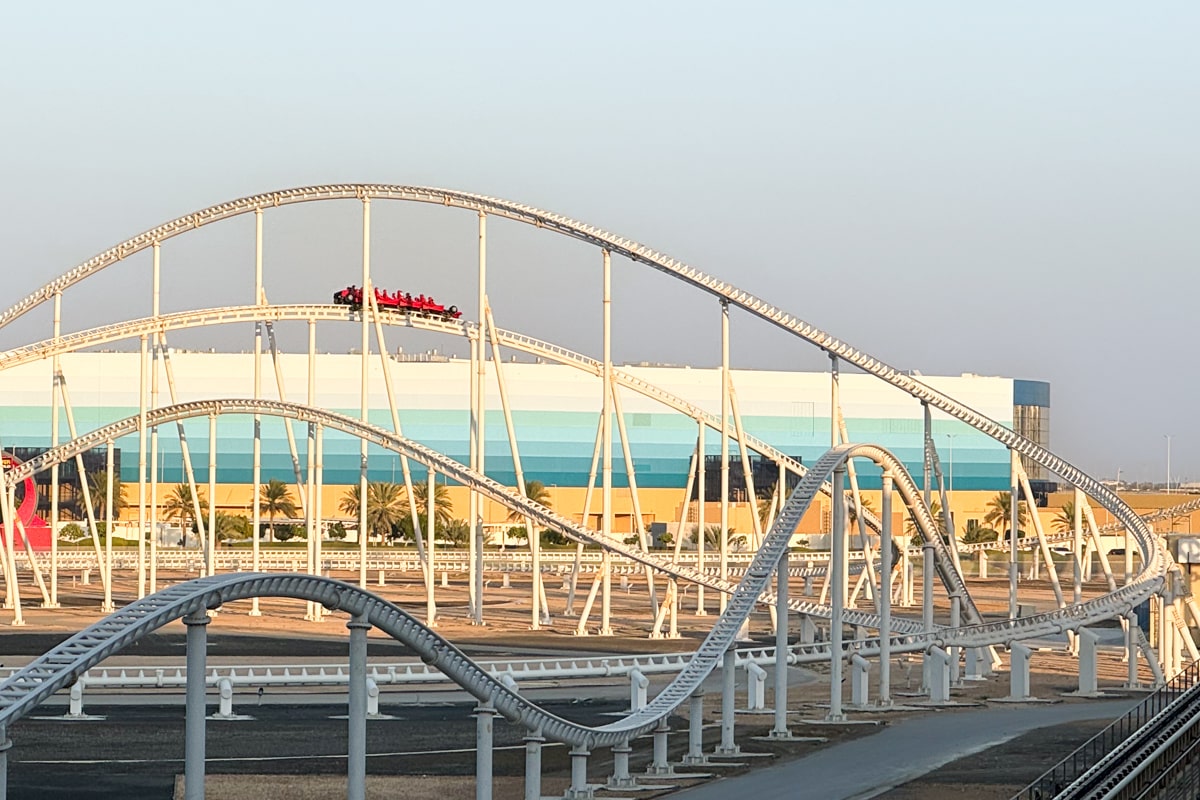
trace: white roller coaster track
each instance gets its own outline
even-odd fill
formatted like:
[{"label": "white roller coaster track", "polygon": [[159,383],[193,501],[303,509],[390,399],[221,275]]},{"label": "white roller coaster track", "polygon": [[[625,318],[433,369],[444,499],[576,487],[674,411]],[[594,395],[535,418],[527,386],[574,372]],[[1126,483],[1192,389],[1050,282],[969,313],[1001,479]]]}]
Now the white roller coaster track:
[{"label": "white roller coaster track", "polygon": [[[355,587],[315,576],[227,575],[180,584],[132,604],[42,656],[0,686],[0,727],[19,718],[90,666],[165,623],[199,609],[242,598],[274,595],[307,599],[367,617],[372,624],[409,645],[476,697],[492,701],[503,715],[551,739],[586,747],[617,745],[647,731],[692,694],[730,645],[758,598],[773,599],[767,585],[797,523],[833,470],[853,457],[868,458],[894,474],[899,495],[911,506],[924,537],[939,549],[938,568],[950,594],[962,597],[967,619],[979,618],[958,572],[952,568],[936,528],[904,466],[886,450],[872,445],[843,445],[827,452],[804,476],[779,515],[742,580],[736,587],[595,535],[435,452],[355,419],[293,404],[244,400],[212,400],[152,411],[152,424],[211,414],[239,413],[272,415],[325,425],[421,461],[551,527],[684,578],[733,593],[726,608],[687,667],[649,705],[619,721],[593,729],[547,713],[491,677],[449,643],[398,608]],[[294,203],[342,199],[389,199],[439,204],[506,218],[563,234],[657,269],[763,319],[982,432],[1076,486],[1110,512],[1130,532],[1142,552],[1142,569],[1124,588],[1090,601],[1032,617],[894,637],[892,652],[911,652],[931,645],[977,647],[1054,633],[1114,617],[1162,589],[1171,559],[1149,526],[1110,490],[1063,459],[961,403],[762,300],[633,241],[540,209],[480,195],[431,188],[366,184],[307,187],[259,195],[221,204],[173,221],[127,241],[83,263],[0,314],[0,328],[92,274],[139,251],[189,230],[245,213]],[[62,460],[69,447],[91,446],[137,429],[135,417],[88,434],[40,461]],[[879,643],[850,643],[863,656],[877,652]],[[843,617],[846,623],[872,625],[867,614],[857,623],[853,610]],[[827,645],[810,645],[807,650],[830,657]],[[33,461],[10,473],[9,480],[20,479]],[[828,615],[827,608],[801,611]]]},{"label": "white roller coaster track", "polygon": [[[193,418],[227,414],[264,414],[318,424],[350,434],[429,466],[454,480],[477,489],[491,499],[533,517],[538,524],[555,530],[577,541],[597,544],[612,552],[665,573],[727,593],[733,593],[737,586],[690,565],[674,563],[668,556],[642,550],[615,538],[607,538],[569,520],[430,448],[373,425],[334,412],[286,402],[248,399],[225,399],[190,402],[148,411],[147,424],[153,426]],[[14,486],[27,478],[103,443],[137,431],[138,417],[133,416],[95,430],[37,456],[6,472],[2,486]],[[896,487],[906,503],[919,503],[919,491],[900,463],[896,461]],[[958,573],[950,570],[959,581],[945,586],[949,594],[962,596],[964,615],[973,622],[981,620]],[[788,605],[794,611],[819,617],[829,617],[829,607],[793,598]],[[875,614],[847,609],[844,617],[848,624],[879,628],[879,619]],[[922,505],[917,515],[919,527],[926,539],[940,541],[932,517]],[[898,619],[892,625],[898,631],[914,633],[921,630],[920,622]],[[763,602],[774,603],[774,592],[763,591]],[[752,571],[757,555],[747,569]]]},{"label": "white roller coaster track", "polygon": [[[1062,458],[982,414],[761,299],[632,240],[536,207],[478,194],[428,187],[381,184],[330,184],[296,188],[250,196],[212,206],[153,228],[89,259],[0,313],[0,329],[91,275],[127,257],[190,230],[247,213],[299,203],[334,200],[373,199],[428,203],[469,210],[504,218],[556,232],[650,266],[763,319],[909,394],[913,397],[981,431],[1084,491],[1132,530],[1146,529],[1116,494]],[[1144,548],[1144,563],[1159,563],[1170,556],[1149,552],[1163,547],[1154,537],[1134,535]]]},{"label": "white roller coaster track", "polygon": [[[853,457],[868,458],[894,473],[901,498],[918,492],[897,458],[874,445],[843,445],[827,452],[801,481],[764,540],[742,582],[735,587],[728,604],[691,661],[648,705],[613,723],[597,727],[581,725],[548,712],[513,691],[447,641],[401,609],[357,587],[317,576],[240,574],[204,578],[174,586],[133,603],[74,636],[21,669],[0,686],[0,727],[18,720],[94,665],[163,625],[204,608],[213,608],[234,600],[260,596],[280,596],[309,600],[358,616],[407,645],[474,696],[493,705],[506,718],[548,738],[589,749],[620,744],[651,730],[663,718],[691,696],[721,659],[769,583],[774,568],[787,547],[792,531],[818,492],[820,484]],[[180,405],[169,411],[177,418],[218,413],[263,413],[327,425],[420,460],[431,459],[452,477],[494,497],[501,495],[541,523],[618,550],[617,543],[601,540],[537,504],[425,448],[348,417],[284,403],[264,401],[213,401]],[[1139,602],[1159,588],[1162,577],[1144,570],[1133,583],[1108,596],[1050,614],[931,633],[896,637],[893,652],[922,650],[934,643],[940,646],[981,646],[1073,628],[1111,617],[1115,610]],[[67,456],[66,450],[81,445],[82,438],[41,458],[43,463]],[[804,648],[812,657],[830,657],[828,645],[809,645]],[[878,643],[851,643],[861,655],[876,653]],[[37,465],[22,466],[30,475]],[[642,553],[636,558],[650,564]]]}]

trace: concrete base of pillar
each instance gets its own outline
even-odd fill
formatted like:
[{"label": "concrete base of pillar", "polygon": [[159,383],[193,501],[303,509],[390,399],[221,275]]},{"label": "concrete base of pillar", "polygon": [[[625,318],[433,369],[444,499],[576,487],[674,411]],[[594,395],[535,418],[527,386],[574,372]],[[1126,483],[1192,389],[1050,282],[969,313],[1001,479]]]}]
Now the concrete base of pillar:
[{"label": "concrete base of pillar", "polygon": [[753,741],[759,741],[779,743],[823,743],[828,741],[827,737],[798,736],[789,732],[785,735],[772,732],[765,736],[754,736],[749,738]]}]

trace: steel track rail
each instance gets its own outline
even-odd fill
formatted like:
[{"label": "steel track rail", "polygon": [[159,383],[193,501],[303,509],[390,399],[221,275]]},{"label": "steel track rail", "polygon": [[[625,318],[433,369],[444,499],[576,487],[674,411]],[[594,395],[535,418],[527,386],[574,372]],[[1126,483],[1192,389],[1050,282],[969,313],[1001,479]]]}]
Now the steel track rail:
[{"label": "steel track rail", "polygon": [[[309,320],[350,322],[360,320],[360,311],[339,305],[291,304],[239,306],[203,309],[130,320],[67,334],[0,353],[0,371],[86,348],[139,337],[144,334],[216,325],[263,321]],[[602,362],[567,348],[512,331],[497,328],[493,331],[503,346],[587,372],[598,377],[604,375]],[[721,418],[657,386],[620,369],[612,369],[613,378],[622,386],[660,403],[716,431],[722,430]],[[478,324],[464,320],[447,320],[436,317],[380,310],[379,321],[384,324],[458,336],[471,340],[479,340]],[[806,470],[802,463],[755,436],[747,434],[743,437],[747,448],[801,476]],[[863,510],[864,522],[878,533],[880,522],[870,511]]]},{"label": "steel track rail", "polygon": [[363,200],[374,199],[429,203],[497,216],[545,229],[591,244],[656,269],[744,310],[804,340],[986,434],[1084,491],[1132,531],[1142,550],[1144,573],[1165,575],[1168,556],[1163,545],[1115,493],[1061,457],[958,401],[761,299],[632,240],[552,212],[490,196],[429,187],[382,184],[329,184],[283,190],[236,199],[181,217],[140,234],[86,261],[0,313],[0,329],[87,277],[135,253],[196,228],[250,212],[299,203],[351,199]]},{"label": "steel track rail", "polygon": [[[667,556],[641,550],[614,537],[606,537],[573,522],[428,447],[352,417],[295,403],[247,399],[225,399],[189,402],[148,411],[146,424],[153,426],[192,418],[237,414],[259,414],[282,417],[325,426],[345,432],[429,466],[463,484],[472,486],[491,498],[576,541],[596,544],[621,556],[664,573],[729,594],[735,592],[735,585],[690,565],[676,563]],[[101,444],[135,432],[140,418],[132,416],[95,430],[28,460],[5,473],[2,485],[11,485]],[[974,621],[980,618],[960,576],[951,567],[941,571],[948,593],[963,595],[964,618]],[[906,502],[919,502],[919,494],[900,462],[888,453],[889,464],[895,473],[897,489]],[[843,616],[847,624],[879,629],[879,618],[875,614],[847,608]],[[799,613],[828,618],[829,607],[793,598],[787,607]],[[931,515],[924,509],[916,516],[922,534],[944,548]],[[911,633],[922,630],[919,622],[897,618],[893,623],[894,630]],[[762,601],[774,605],[774,591],[763,591]],[[788,537],[799,522],[798,517],[788,530]],[[817,482],[818,490],[827,480]]]},{"label": "steel track rail", "polygon": [[[635,549],[618,540],[607,539],[568,520],[431,449],[354,418],[301,405],[277,401],[236,399],[191,402],[153,411],[149,424],[163,424],[183,419],[228,413],[261,414],[326,425],[424,463],[516,510],[579,541],[592,542],[621,555],[664,572],[726,592],[736,591],[732,585],[708,574]],[[912,652],[931,645],[977,647],[1060,633],[1122,614],[1162,588],[1163,575],[1149,570],[1149,565],[1127,585],[1110,594],[1079,604],[1024,618],[971,625],[956,629],[940,629],[928,634],[912,633],[912,622],[896,621],[895,652]],[[832,475],[833,466],[826,468],[829,458],[867,457],[893,472],[902,501],[917,505],[916,520],[924,538],[941,543],[929,511],[920,504],[916,486],[901,462],[885,449],[871,445],[844,445],[830,451],[817,462],[825,470],[821,475],[806,474],[784,508],[793,508],[799,498],[807,507],[813,499],[804,492],[813,492]],[[8,473],[5,481],[18,481],[42,468],[136,429],[135,416],[90,433],[28,461]],[[845,623],[879,629],[878,616],[850,609],[844,614]],[[812,603],[793,601],[788,607],[800,613],[829,618],[830,608]],[[746,573],[753,579],[764,550],[760,547]],[[878,644],[860,644],[863,655],[877,653]],[[774,603],[774,593],[766,589],[760,594],[763,602]],[[789,537],[800,517],[796,517],[787,530]],[[964,614],[970,608],[964,599]],[[946,590],[955,593],[953,583]]]}]

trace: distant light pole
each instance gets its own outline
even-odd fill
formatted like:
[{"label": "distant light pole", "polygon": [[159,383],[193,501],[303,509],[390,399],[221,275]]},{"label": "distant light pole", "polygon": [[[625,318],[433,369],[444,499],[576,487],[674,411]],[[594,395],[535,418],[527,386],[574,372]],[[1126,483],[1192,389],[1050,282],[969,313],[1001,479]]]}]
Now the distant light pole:
[{"label": "distant light pole", "polygon": [[946,434],[949,442],[948,456],[949,454],[948,466],[949,478],[948,493],[952,493],[953,489],[953,476],[954,454],[954,446],[953,444],[956,434]]},{"label": "distant light pole", "polygon": [[1163,436],[1166,440],[1166,494],[1171,494],[1170,466],[1171,458],[1171,435],[1168,434]]}]

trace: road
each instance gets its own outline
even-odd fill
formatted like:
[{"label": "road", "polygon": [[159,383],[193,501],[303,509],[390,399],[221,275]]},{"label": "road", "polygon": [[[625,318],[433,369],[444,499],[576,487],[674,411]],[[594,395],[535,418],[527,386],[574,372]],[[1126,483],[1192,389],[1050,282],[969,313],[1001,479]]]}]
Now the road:
[{"label": "road", "polygon": [[1142,698],[1125,698],[1117,700],[1049,705],[1020,705],[942,712],[926,716],[896,719],[877,733],[817,751],[811,755],[776,766],[758,769],[739,776],[716,780],[670,795],[679,800],[722,800],[729,797],[753,797],[757,800],[796,800],[801,797],[816,800],[866,800],[927,773],[947,763],[1007,741],[1036,728],[1081,720],[1118,718]]}]

